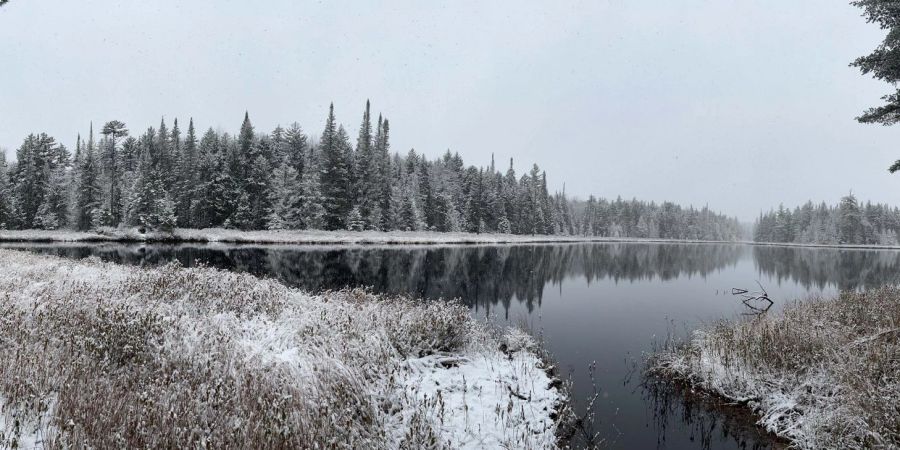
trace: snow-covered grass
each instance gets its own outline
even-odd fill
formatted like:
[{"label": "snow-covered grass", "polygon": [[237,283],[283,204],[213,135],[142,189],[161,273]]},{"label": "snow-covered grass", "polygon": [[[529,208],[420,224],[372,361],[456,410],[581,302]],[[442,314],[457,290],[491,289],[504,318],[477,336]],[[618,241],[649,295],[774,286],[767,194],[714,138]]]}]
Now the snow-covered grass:
[{"label": "snow-covered grass", "polygon": [[750,408],[758,415],[758,423],[766,429],[791,441],[796,447],[806,449],[839,448],[900,448],[900,289],[892,286],[864,292],[845,292],[834,298],[824,299],[812,298],[787,305],[780,314],[739,321],[724,321],[704,330],[696,331],[689,342],[668,342],[664,349],[650,358],[648,369],[650,375],[688,384],[693,388]]},{"label": "snow-covered grass", "polygon": [[95,232],[82,232],[66,230],[0,230],[0,242],[93,242],[116,241],[149,242],[208,242],[274,244],[354,244],[358,245],[429,244],[499,244],[532,243],[599,242],[713,242],[709,241],[678,241],[663,239],[595,237],[552,235],[519,235],[488,233],[484,234],[453,232],[404,231],[381,232],[377,231],[366,231],[276,230],[243,231],[231,229],[175,229],[170,233],[155,231],[142,233],[136,228],[102,228]]},{"label": "snow-covered grass", "polygon": [[497,330],[473,319],[466,308],[453,302],[423,302],[401,297],[382,297],[360,290],[335,291],[313,296],[272,281],[210,268],[184,268],[173,265],[149,269],[113,265],[93,259],[77,261],[0,249],[0,448],[185,448],[555,448],[558,412],[565,409],[565,395],[547,372],[532,339],[516,330]]}]

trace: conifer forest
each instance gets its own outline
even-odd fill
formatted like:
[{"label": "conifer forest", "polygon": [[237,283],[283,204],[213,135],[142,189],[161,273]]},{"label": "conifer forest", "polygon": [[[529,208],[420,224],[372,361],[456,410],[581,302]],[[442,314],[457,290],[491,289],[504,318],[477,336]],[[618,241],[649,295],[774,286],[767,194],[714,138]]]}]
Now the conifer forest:
[{"label": "conifer forest", "polygon": [[320,229],[329,230],[417,230],[601,236],[701,240],[737,240],[742,233],[737,220],[707,209],[616,198],[612,201],[591,196],[587,200],[569,199],[564,192],[549,192],[546,173],[535,164],[525,173],[517,175],[512,158],[504,168],[492,160],[487,167],[468,166],[457,153],[448,151],[432,159],[412,149],[402,155],[390,147],[391,122],[384,116],[373,117],[367,101],[355,143],[330,106],[322,134],[310,135],[297,123],[265,133],[257,130],[246,112],[238,134],[198,130],[191,118],[186,129],[176,119],[138,133],[130,131],[124,123],[114,120],[77,135],[73,151],[46,133],[30,134],[17,149],[15,163],[0,162],[0,229],[90,230],[102,227],[141,227],[164,231],[176,228],[232,228],[242,230]]}]

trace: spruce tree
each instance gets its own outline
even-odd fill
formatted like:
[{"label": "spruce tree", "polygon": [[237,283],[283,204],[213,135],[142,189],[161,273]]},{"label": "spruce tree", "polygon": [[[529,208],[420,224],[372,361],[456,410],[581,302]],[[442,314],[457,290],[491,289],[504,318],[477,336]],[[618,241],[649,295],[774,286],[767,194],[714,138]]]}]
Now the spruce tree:
[{"label": "spruce tree", "polygon": [[124,123],[116,119],[105,124],[101,132],[106,138],[106,144],[105,167],[103,171],[108,185],[105,192],[106,198],[106,203],[105,207],[108,217],[108,221],[105,225],[115,226],[121,222],[122,218],[121,208],[122,202],[122,189],[120,181],[120,168],[117,145],[119,139],[127,136],[128,131]]},{"label": "spruce tree", "polygon": [[380,191],[378,184],[380,176],[380,169],[374,147],[370,110],[370,102],[367,100],[359,132],[355,154],[355,191],[356,205],[364,228],[368,228],[378,224],[380,217],[374,218],[371,212],[378,207]]},{"label": "spruce tree", "polygon": [[95,224],[95,218],[100,207],[101,193],[101,189],[99,175],[99,167],[93,146],[92,132],[87,147],[82,150],[82,162],[79,172],[79,178],[77,182],[75,212],[75,225],[78,230],[88,230],[94,228]]},{"label": "spruce tree", "polygon": [[319,143],[322,162],[321,184],[324,201],[323,205],[325,210],[324,221],[325,228],[331,230],[344,229],[350,209],[350,189],[347,150],[349,145],[345,131],[337,126],[334,114],[333,104],[331,103],[325,127]]},{"label": "spruce tree", "polygon": [[302,176],[305,170],[305,163],[307,155],[310,151],[307,137],[298,123],[294,122],[290,126],[285,132],[286,155],[285,156],[288,164],[297,172],[298,176]]},{"label": "spruce tree", "polygon": [[[178,225],[184,227],[195,227],[192,207],[199,182],[197,178],[198,154],[196,133],[192,117],[189,122],[189,126],[180,155],[178,167],[178,182],[176,190],[175,203],[175,209],[178,220]],[[177,136],[173,136],[174,137],[177,142]],[[173,135],[176,133],[173,128]]]},{"label": "spruce tree", "polygon": [[67,165],[60,164],[51,170],[48,186],[41,205],[38,210],[35,220],[35,226],[44,229],[53,230],[67,227],[69,214],[68,207],[68,192],[69,186],[68,169]]},{"label": "spruce tree", "polygon": [[301,203],[301,185],[296,171],[290,164],[284,163],[276,168],[272,176],[271,189],[270,210],[266,223],[267,229],[275,230],[299,228],[300,224],[297,213]]},{"label": "spruce tree", "polygon": [[324,200],[321,190],[320,181],[321,171],[316,156],[311,150],[307,155],[304,165],[306,169],[301,176],[300,207],[298,214],[299,227],[306,229],[320,229],[324,228],[324,219],[326,211],[323,205]]},{"label": "spruce tree", "polygon": [[12,190],[10,186],[9,179],[8,165],[6,161],[6,154],[0,149],[0,229],[6,229],[15,228],[17,225],[14,220],[12,196]]},{"label": "spruce tree", "polygon": [[390,153],[390,144],[389,140],[390,128],[388,120],[379,116],[378,125],[375,140],[375,152],[378,156],[378,194],[380,205],[379,209],[380,217],[377,228],[383,230],[387,230],[391,228],[391,222],[395,212],[392,208],[392,204],[391,199],[393,191],[392,176],[392,167]]}]

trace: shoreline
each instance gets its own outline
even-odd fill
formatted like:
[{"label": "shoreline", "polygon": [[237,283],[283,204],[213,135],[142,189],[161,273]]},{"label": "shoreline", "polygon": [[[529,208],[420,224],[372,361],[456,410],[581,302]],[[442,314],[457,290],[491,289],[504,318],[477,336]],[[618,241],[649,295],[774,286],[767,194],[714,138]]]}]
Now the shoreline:
[{"label": "shoreline", "polygon": [[[4,313],[0,320],[0,447],[114,446],[239,447],[252,444],[276,447],[325,446],[336,437],[358,448],[381,448],[403,443],[412,449],[434,441],[456,448],[505,447],[554,448],[569,399],[533,337],[515,328],[497,329],[477,321],[459,304],[377,295],[358,289],[312,295],[271,280],[215,269],[178,267],[140,268],[96,261],[77,261],[0,248],[0,297]],[[136,430],[134,416],[142,418]]]},{"label": "shoreline", "polygon": [[692,393],[699,393],[742,409],[756,425],[801,449],[838,448],[892,448],[900,446],[900,419],[897,400],[900,396],[900,368],[894,359],[900,352],[900,287],[884,287],[861,292],[843,292],[834,297],[822,298],[812,297],[790,303],[780,313],[750,318],[725,320],[694,331],[687,340],[675,340],[670,336],[663,347],[648,357],[644,374],[674,386],[683,385]]},{"label": "shoreline", "polygon": [[784,243],[770,242],[677,239],[559,235],[519,235],[488,233],[439,232],[417,231],[397,231],[385,232],[373,231],[271,230],[244,231],[228,229],[175,229],[172,233],[156,232],[140,233],[134,228],[121,229],[105,228],[91,232],[84,232],[64,230],[0,230],[0,243],[115,243],[138,244],[144,243],[163,244],[219,244],[355,246],[426,246],[548,244],[609,243],[684,244],[716,244],[770,247],[818,248],[856,250],[900,250],[900,245]]},{"label": "shoreline", "polygon": [[623,243],[740,244],[740,241],[679,240],[652,238],[627,238],[550,235],[518,235],[487,233],[482,234],[454,232],[400,231],[383,232],[373,231],[343,231],[291,230],[273,231],[269,230],[247,231],[224,229],[176,229],[171,233],[156,232],[140,233],[135,229],[116,229],[108,228],[92,232],[83,232],[63,230],[0,230],[0,242],[71,242],[98,243],[110,242],[133,243],[207,243],[310,245],[473,245],[581,243],[614,243],[619,242]]}]

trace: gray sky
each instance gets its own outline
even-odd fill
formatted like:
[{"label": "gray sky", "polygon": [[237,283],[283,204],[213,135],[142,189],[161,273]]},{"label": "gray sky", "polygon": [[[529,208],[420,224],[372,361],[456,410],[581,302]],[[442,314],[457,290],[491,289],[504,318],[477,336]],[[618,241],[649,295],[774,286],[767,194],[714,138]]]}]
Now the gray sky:
[{"label": "gray sky", "polygon": [[320,135],[329,102],[334,101],[338,118],[355,135],[366,99],[391,120],[393,150],[404,152],[413,147],[433,159],[449,148],[460,153],[469,164],[487,165],[493,152],[502,168],[514,156],[519,174],[535,162],[548,171],[550,186],[582,197],[591,194],[703,205],[747,219],[781,202],[793,206],[810,198],[834,203],[852,188],[857,197],[900,205],[900,176],[890,176],[885,169],[899,156],[900,129],[858,124],[852,118],[888,91],[888,86],[862,76],[847,63],[875,47],[884,33],[864,21],[846,1],[798,0],[730,1],[726,0],[553,2],[541,1],[494,2],[476,1],[424,2],[302,2],[190,1],[13,0],[0,10],[0,145],[13,153],[27,133],[45,131],[72,148],[77,132],[86,133],[89,121],[123,120],[134,133],[178,116],[184,127],[191,115],[200,130],[213,127],[236,132],[246,108],[259,131],[297,120],[310,134]]}]

